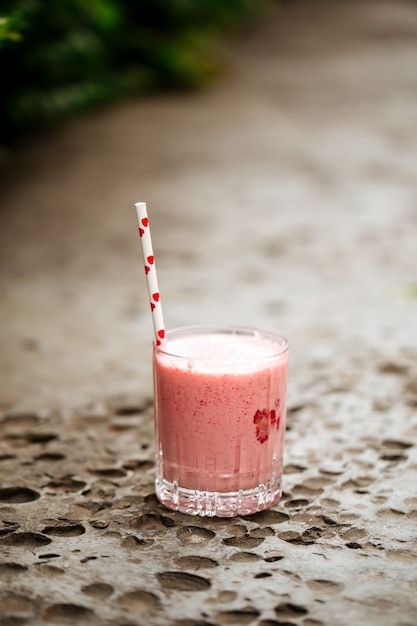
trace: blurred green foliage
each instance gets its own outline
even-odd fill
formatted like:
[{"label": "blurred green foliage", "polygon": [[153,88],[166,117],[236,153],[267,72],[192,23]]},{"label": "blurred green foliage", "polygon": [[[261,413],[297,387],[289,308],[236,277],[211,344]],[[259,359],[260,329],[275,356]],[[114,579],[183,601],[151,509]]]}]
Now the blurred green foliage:
[{"label": "blurred green foliage", "polygon": [[23,134],[44,129],[73,116],[92,109],[126,95],[176,88],[192,88],[201,85],[219,70],[216,43],[220,34],[226,32],[253,13],[261,0],[2,0],[0,8],[0,144],[7,144]]}]

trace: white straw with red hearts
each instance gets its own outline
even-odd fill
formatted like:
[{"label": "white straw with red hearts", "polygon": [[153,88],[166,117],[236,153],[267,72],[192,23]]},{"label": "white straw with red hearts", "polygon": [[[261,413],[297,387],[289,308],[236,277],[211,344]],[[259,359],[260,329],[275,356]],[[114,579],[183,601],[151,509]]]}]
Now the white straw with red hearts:
[{"label": "white straw with red hearts", "polygon": [[135,204],[139,226],[139,235],[142,249],[146,279],[154,328],[156,345],[162,347],[166,344],[165,331],[160,296],[158,285],[154,254],[153,250],[148,216],[145,202],[139,202]]}]

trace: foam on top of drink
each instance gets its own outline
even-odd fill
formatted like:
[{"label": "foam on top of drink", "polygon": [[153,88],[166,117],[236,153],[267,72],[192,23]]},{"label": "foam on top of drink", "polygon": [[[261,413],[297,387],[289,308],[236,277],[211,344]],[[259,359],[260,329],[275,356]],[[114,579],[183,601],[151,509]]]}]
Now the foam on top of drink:
[{"label": "foam on top of drink", "polygon": [[[274,342],[253,334],[237,334],[209,333],[211,334],[192,335],[181,337],[169,338],[166,351],[169,355],[173,355],[176,367],[191,369],[195,369],[199,371],[231,369],[230,367],[246,370],[259,367],[263,359],[274,356],[282,350],[282,346],[278,342]],[[176,360],[175,357],[183,357]]]}]

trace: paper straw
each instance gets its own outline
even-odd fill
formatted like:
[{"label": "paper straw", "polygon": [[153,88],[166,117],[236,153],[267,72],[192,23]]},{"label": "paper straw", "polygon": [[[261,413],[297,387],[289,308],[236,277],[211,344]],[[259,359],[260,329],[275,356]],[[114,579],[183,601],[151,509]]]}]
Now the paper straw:
[{"label": "paper straw", "polygon": [[145,202],[139,202],[135,204],[138,219],[139,229],[139,235],[142,249],[147,286],[154,329],[156,345],[162,347],[166,344],[165,329],[162,311],[160,295],[158,285],[154,254],[153,250],[148,216]]}]

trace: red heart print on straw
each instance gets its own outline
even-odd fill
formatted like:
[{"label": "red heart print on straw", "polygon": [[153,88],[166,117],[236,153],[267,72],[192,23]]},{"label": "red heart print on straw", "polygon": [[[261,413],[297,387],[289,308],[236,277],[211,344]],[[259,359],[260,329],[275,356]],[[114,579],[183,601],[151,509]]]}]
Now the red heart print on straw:
[{"label": "red heart print on straw", "polygon": [[160,296],[157,279],[156,269],[148,217],[147,212],[146,203],[142,202],[135,203],[139,226],[139,233],[144,263],[147,286],[153,322],[156,345],[164,347],[166,343],[165,331]]}]

